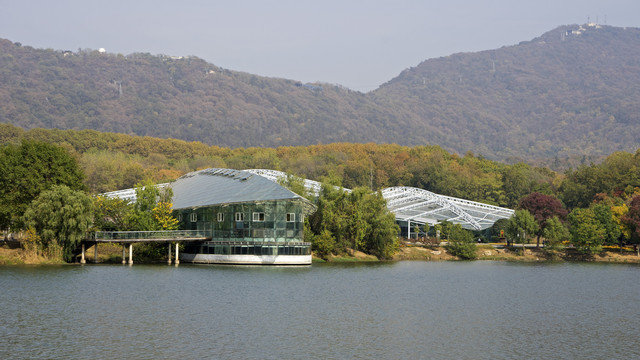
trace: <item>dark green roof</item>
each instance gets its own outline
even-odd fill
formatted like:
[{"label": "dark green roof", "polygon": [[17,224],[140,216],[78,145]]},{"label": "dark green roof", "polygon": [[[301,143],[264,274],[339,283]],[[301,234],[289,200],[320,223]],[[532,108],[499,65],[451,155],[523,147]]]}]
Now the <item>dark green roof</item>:
[{"label": "dark green roof", "polygon": [[236,203],[282,200],[294,200],[304,202],[307,209],[313,206],[309,201],[280,185],[261,176],[244,171],[229,169],[211,168],[186,174],[170,184],[173,194],[173,210]]}]

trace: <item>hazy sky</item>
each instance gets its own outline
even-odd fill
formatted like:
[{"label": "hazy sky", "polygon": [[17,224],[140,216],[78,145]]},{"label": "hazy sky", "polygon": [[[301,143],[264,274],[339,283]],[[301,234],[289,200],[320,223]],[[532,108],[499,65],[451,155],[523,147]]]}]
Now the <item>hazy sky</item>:
[{"label": "hazy sky", "polygon": [[561,25],[586,23],[587,19],[616,26],[640,27],[640,1],[636,0],[404,0],[328,0],[316,1],[294,0],[140,0],[0,0],[0,37],[38,48],[69,50],[106,48],[107,52],[127,54],[138,52],[173,55],[194,55],[223,68],[265,76],[286,78],[307,82],[318,81],[343,85],[363,92],[371,90],[396,76],[403,70],[425,60],[455,53],[493,49],[531,39]]}]

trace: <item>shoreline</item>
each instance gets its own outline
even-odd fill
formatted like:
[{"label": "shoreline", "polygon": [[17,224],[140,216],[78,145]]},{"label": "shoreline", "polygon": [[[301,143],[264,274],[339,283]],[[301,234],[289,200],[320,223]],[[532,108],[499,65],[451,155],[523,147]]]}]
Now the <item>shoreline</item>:
[{"label": "shoreline", "polygon": [[[570,248],[554,251],[548,251],[543,248],[496,248],[491,245],[477,245],[477,257],[475,261],[489,260],[500,261],[531,262],[599,262],[603,263],[640,264],[640,259],[635,252],[626,250],[621,253],[618,249],[604,249],[598,253],[589,254],[582,253],[574,249]],[[430,246],[425,247],[417,246],[405,246],[400,248],[394,257],[393,261],[408,260],[441,261],[462,261],[457,257],[453,256],[448,253],[445,247],[441,246]]]},{"label": "shoreline", "polygon": [[[352,254],[334,255],[325,260],[314,255],[312,262],[317,263],[389,262],[406,261],[480,261],[484,260],[522,262],[583,262],[587,263],[591,262],[621,264],[640,264],[640,257],[634,252],[626,250],[621,253],[618,249],[606,249],[596,254],[583,254],[571,248],[553,252],[544,250],[544,248],[496,248],[491,245],[477,245],[477,258],[473,260],[463,260],[448,253],[444,246],[409,246],[401,246],[391,260],[380,260],[373,256],[356,251]],[[0,249],[0,266],[5,265],[72,265],[76,263],[66,263],[58,259],[49,258],[40,254],[32,254],[20,248],[12,248],[2,245]],[[107,246],[100,249],[98,263],[121,263],[119,246],[109,251]],[[138,262],[142,263],[156,263],[154,262]]]}]

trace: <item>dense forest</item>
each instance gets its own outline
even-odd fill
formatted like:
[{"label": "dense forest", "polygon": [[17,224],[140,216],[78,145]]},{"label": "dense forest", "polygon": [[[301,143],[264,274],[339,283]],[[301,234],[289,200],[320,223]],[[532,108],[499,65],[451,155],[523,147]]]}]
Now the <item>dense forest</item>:
[{"label": "dense forest", "polygon": [[[256,148],[222,148],[201,143],[82,130],[33,129],[27,131],[15,126],[5,124],[0,126],[0,224],[3,229],[35,229],[30,238],[37,242],[47,239],[69,259],[83,232],[92,229],[156,230],[173,227],[170,212],[170,196],[158,194],[144,198],[158,199],[149,204],[129,204],[121,200],[86,196],[134,186],[143,191],[142,185],[170,181],[187,172],[207,167],[260,168],[280,170],[299,177],[317,180],[356,189],[350,194],[337,192],[333,186],[325,186],[318,202],[319,210],[310,220],[308,237],[319,255],[346,251],[348,247],[362,249],[381,258],[390,258],[395,248],[392,236],[398,231],[384,205],[384,200],[376,190],[393,185],[414,186],[438,193],[518,209],[512,219],[503,221],[482,236],[487,240],[495,238],[497,229],[504,229],[511,239],[544,238],[549,249],[570,240],[575,247],[589,252],[599,250],[601,246],[640,242],[640,149],[634,153],[618,152],[609,155],[602,163],[586,165],[562,173],[521,163],[508,165],[468,153],[461,157],[436,146],[415,146],[340,143],[302,147]],[[450,235],[451,251],[461,257],[472,258],[475,253],[472,235],[449,224],[439,224]],[[75,213],[73,220],[52,229],[46,227],[65,219]],[[384,229],[384,233],[369,236],[362,229]]]},{"label": "dense forest", "polygon": [[[102,53],[90,50],[69,51],[35,48],[0,39],[0,122],[28,129],[36,128],[83,129],[177,139],[233,148],[293,146],[340,142],[395,143],[405,146],[438,146],[450,153],[465,154],[470,151],[493,160],[542,164],[558,169],[567,164],[575,165],[598,161],[616,151],[633,152],[639,142],[640,50],[640,29],[605,26],[572,25],[559,27],[537,38],[512,46],[474,53],[463,53],[427,60],[366,94],[327,84],[305,84],[292,80],[262,77],[220,68],[196,57],[173,57],[138,53],[129,55]],[[220,150],[218,156],[237,168],[235,161],[219,154],[231,154],[233,150]],[[380,175],[377,185],[397,180]],[[304,170],[318,175],[322,170]]]},{"label": "dense forest", "polygon": [[442,194],[501,206],[514,207],[522,196],[534,191],[550,193],[556,190],[563,176],[545,168],[533,167],[523,163],[509,165],[489,160],[471,153],[461,156],[450,153],[437,146],[422,146],[410,147],[391,144],[380,145],[376,144],[339,143],[307,146],[268,148],[225,148],[180,140],[133,136],[114,133],[102,133],[91,130],[64,130],[34,129],[26,131],[18,127],[0,124],[0,143],[18,143],[23,140],[42,141],[63,146],[77,158],[85,176],[84,182],[91,193],[98,193],[133,187],[137,183],[148,179],[154,182],[165,182],[173,180],[187,172],[209,167],[219,167],[239,169],[261,168],[278,170],[304,178],[319,180],[328,177],[341,178],[342,185],[348,188],[363,186],[376,190],[397,185],[418,187]]}]

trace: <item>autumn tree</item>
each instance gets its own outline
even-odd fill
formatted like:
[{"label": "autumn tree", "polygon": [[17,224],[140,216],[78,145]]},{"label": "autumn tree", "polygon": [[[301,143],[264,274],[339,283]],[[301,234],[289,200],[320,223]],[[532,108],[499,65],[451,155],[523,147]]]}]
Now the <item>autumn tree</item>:
[{"label": "autumn tree", "polygon": [[619,239],[620,251],[622,251],[623,245],[625,240],[629,240],[631,237],[631,230],[628,224],[623,220],[627,215],[629,211],[629,207],[625,203],[621,203],[623,204],[611,206],[611,210],[613,217],[614,222],[618,225],[621,235]]},{"label": "autumn tree", "polygon": [[152,210],[153,217],[158,226],[160,230],[177,230],[179,226],[179,222],[173,215],[172,206],[173,206],[171,202],[163,201],[158,201],[156,205]]},{"label": "autumn tree", "polygon": [[94,228],[101,231],[120,231],[129,230],[127,222],[128,217],[134,206],[127,200],[116,197],[108,197],[99,195],[94,198]]},{"label": "autumn tree", "polygon": [[546,226],[547,220],[555,216],[562,220],[566,219],[567,212],[560,200],[553,196],[542,194],[538,192],[534,192],[521,199],[518,208],[527,210],[535,219],[538,225],[536,246],[539,247],[540,243],[540,239]]},{"label": "autumn tree", "polygon": [[622,218],[622,223],[626,225],[630,232],[630,243],[636,244],[636,249],[638,249],[640,255],[640,247],[637,245],[640,244],[640,195],[633,197],[630,203],[628,211]]}]

